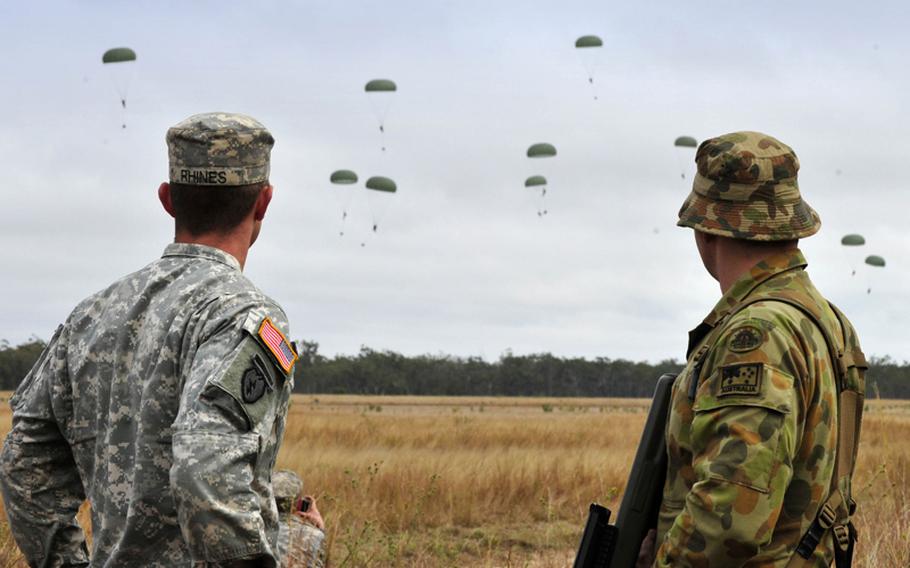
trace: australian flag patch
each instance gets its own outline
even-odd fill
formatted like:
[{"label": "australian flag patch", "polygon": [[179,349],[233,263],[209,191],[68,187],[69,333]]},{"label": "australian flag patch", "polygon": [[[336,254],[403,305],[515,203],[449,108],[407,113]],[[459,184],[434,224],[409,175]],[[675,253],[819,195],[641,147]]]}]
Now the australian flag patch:
[{"label": "australian flag patch", "polygon": [[763,370],[763,363],[750,363],[726,366],[721,369],[722,372],[719,396],[737,395],[756,396],[760,395]]}]

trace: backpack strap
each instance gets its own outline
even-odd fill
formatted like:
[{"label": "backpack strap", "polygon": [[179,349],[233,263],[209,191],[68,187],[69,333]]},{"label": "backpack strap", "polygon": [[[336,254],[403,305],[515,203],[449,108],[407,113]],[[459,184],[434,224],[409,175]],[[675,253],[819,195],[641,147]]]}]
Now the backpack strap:
[{"label": "backpack strap", "polygon": [[833,533],[835,564],[837,568],[850,568],[857,535],[852,519],[857,506],[852,496],[852,480],[858,448],[864,402],[864,374],[868,365],[855,337],[844,316],[833,304],[828,303],[841,329],[840,342],[835,338],[830,329],[821,322],[821,313],[791,296],[775,295],[752,298],[736,311],[760,301],[778,301],[793,306],[807,316],[823,334],[836,375],[838,416],[836,459],[828,496],[812,524],[797,545],[796,552],[787,566],[794,567],[805,565],[829,530]]},{"label": "backpack strap", "polygon": [[801,539],[787,567],[812,566],[809,562],[817,546],[830,530],[833,536],[836,568],[850,568],[857,532],[851,520],[857,506],[852,497],[852,477],[856,461],[864,401],[864,374],[868,366],[864,355],[858,344],[854,331],[838,308],[828,303],[841,329],[840,338],[836,338],[830,329],[822,323],[822,315],[817,306],[808,305],[792,295],[774,292],[770,294],[760,294],[746,299],[733,310],[710,332],[696,356],[689,394],[690,401],[694,399],[703,362],[729,321],[735,314],[756,303],[772,301],[785,303],[795,308],[808,317],[823,335],[835,373],[838,392],[837,401],[838,426],[835,464],[828,495],[811,526]]}]

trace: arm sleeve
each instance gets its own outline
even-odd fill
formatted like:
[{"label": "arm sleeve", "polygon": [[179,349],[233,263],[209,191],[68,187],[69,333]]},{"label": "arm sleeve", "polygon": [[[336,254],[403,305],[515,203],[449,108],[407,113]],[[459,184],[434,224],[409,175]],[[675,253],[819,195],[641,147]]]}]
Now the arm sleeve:
[{"label": "arm sleeve", "polygon": [[[245,372],[262,373],[261,366],[251,371],[253,359],[266,357],[259,343],[244,329],[244,317],[236,316],[237,323],[223,325],[200,345],[187,371],[178,417],[174,425],[173,446],[173,463],[170,473],[171,488],[176,502],[180,527],[194,561],[221,566],[243,565],[243,561],[253,561],[256,566],[276,566],[275,559],[262,515],[262,493],[256,491],[256,472],[261,452],[260,430],[279,404],[278,393],[265,387],[248,389],[245,397],[241,386]],[[275,368],[264,370],[273,373]]]},{"label": "arm sleeve", "polygon": [[65,373],[65,341],[61,339],[62,325],[10,400],[13,408],[13,423],[0,455],[0,483],[12,534],[30,566],[46,565],[87,566],[89,562],[84,533],[75,516],[85,498],[84,488],[71,452],[55,413],[55,397],[66,396]]},{"label": "arm sleeve", "polygon": [[683,508],[669,529],[657,554],[655,567],[737,567],[756,556],[764,545],[769,543],[783,504],[785,493],[792,477],[801,397],[794,375],[805,371],[805,366],[793,359],[792,335],[766,322],[752,320],[750,324],[759,330],[763,341],[759,347],[742,353],[727,350],[731,338],[722,336],[712,360],[711,371],[699,386],[693,408],[691,436],[695,482],[686,497]]}]

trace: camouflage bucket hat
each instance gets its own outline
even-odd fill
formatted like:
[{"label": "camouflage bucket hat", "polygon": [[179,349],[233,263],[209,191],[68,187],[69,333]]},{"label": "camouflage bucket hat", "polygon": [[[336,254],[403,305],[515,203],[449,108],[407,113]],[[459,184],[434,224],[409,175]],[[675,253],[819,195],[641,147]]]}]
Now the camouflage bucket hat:
[{"label": "camouflage bucket hat", "polygon": [[277,507],[280,512],[285,513],[289,513],[293,508],[296,500],[303,490],[303,483],[301,479],[294,471],[288,470],[280,470],[273,473],[272,478],[272,485]]},{"label": "camouflage bucket hat", "polygon": [[169,129],[166,136],[169,158],[169,182],[191,185],[230,186],[246,185],[267,181],[269,177],[270,152],[274,142],[272,135],[261,123],[249,116],[233,113],[207,113],[191,116]]},{"label": "camouflage bucket hat", "polygon": [[791,148],[772,137],[761,133],[748,131],[727,134],[704,141],[696,152],[697,171],[691,192],[680,210],[677,225],[731,238],[761,241],[775,241],[796,239],[811,236],[819,230],[821,223],[817,214],[801,197],[797,181],[799,160]]}]

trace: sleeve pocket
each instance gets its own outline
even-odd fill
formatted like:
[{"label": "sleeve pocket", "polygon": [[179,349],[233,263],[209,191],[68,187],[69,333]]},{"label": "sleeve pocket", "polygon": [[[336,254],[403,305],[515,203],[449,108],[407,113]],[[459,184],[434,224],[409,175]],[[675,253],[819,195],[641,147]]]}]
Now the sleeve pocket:
[{"label": "sleeve pocket", "polygon": [[717,371],[701,386],[696,400],[692,427],[693,447],[696,451],[693,463],[699,478],[732,483],[768,494],[772,480],[781,466],[786,464],[786,447],[780,447],[786,436],[787,422],[793,406],[793,377],[765,365],[762,372],[760,393],[754,394],[730,394],[719,397],[722,368]]}]

